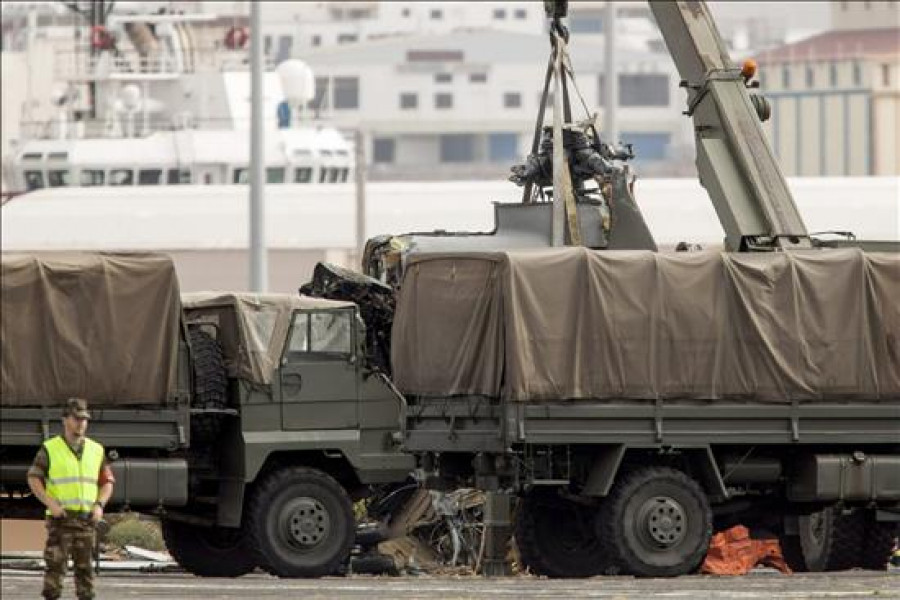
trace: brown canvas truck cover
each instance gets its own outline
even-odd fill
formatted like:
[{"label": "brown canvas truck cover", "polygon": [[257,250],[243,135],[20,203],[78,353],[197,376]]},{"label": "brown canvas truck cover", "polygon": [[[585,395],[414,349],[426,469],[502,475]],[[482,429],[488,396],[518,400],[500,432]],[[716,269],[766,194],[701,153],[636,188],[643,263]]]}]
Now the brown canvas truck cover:
[{"label": "brown canvas truck cover", "polygon": [[410,262],[399,294],[393,332],[392,355],[395,382],[403,393],[422,397],[481,396],[518,401],[665,399],[726,400],[780,403],[811,401],[900,401],[900,256],[852,249],[754,254],[710,253],[659,254],[640,251],[591,251],[577,247],[551,250],[455,255],[421,255]]},{"label": "brown canvas truck cover", "polygon": [[294,310],[320,310],[353,309],[354,303],[283,294],[208,291],[182,294],[182,300],[188,322],[192,324],[211,323],[219,328],[218,338],[223,347],[226,368],[230,377],[240,378],[262,385],[271,385],[273,374],[281,361]]},{"label": "brown canvas truck cover", "polygon": [[175,386],[181,309],[178,283],[171,259],[160,254],[102,254],[2,255],[2,406],[60,406],[71,396],[87,398],[93,408],[126,405],[150,405],[167,403]]}]

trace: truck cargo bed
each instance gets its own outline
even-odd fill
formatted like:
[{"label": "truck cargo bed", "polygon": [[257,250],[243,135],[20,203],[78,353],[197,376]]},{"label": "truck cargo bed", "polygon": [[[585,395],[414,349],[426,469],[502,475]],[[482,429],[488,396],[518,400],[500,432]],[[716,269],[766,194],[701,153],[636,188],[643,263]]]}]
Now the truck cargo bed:
[{"label": "truck cargo bed", "polygon": [[408,406],[404,447],[411,451],[464,452],[503,452],[516,445],[565,444],[625,444],[650,447],[731,444],[785,445],[845,444],[851,446],[900,443],[900,405],[891,403],[839,402],[817,403],[765,404],[688,401],[626,401],[534,403],[490,401],[477,398],[411,399]]}]

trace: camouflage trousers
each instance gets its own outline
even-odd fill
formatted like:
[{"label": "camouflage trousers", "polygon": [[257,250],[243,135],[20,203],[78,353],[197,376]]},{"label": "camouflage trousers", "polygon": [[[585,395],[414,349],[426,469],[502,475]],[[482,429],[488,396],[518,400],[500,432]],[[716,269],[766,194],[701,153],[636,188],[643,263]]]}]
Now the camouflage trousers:
[{"label": "camouflage trousers", "polygon": [[60,599],[69,556],[73,561],[76,592],[78,600],[94,599],[94,572],[92,566],[92,561],[95,542],[95,524],[89,520],[79,517],[66,517],[58,519],[47,519],[47,528],[48,536],[44,554],[46,565],[42,595],[47,600]]}]

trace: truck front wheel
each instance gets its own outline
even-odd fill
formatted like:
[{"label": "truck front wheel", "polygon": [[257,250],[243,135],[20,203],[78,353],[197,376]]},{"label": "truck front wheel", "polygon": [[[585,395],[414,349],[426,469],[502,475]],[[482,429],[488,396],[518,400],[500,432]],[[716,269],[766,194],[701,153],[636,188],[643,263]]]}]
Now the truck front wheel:
[{"label": "truck front wheel", "polygon": [[252,571],[256,566],[254,555],[242,530],[222,527],[206,527],[165,519],[162,522],[162,534],[168,550],[179,565],[192,574],[203,577],[239,577]]},{"label": "truck front wheel", "polygon": [[666,577],[682,575],[695,571],[706,554],[712,531],[712,516],[706,495],[697,482],[679,470],[666,467],[649,467],[639,469],[627,474],[616,483],[600,509],[597,520],[598,535],[608,557],[627,574],[646,577]]},{"label": "truck front wheel", "polygon": [[283,577],[319,577],[335,573],[348,559],[355,538],[355,523],[350,499],[341,485],[327,474],[311,468],[291,467],[271,473],[256,487],[248,506],[248,521],[250,536],[260,564],[271,574]]}]

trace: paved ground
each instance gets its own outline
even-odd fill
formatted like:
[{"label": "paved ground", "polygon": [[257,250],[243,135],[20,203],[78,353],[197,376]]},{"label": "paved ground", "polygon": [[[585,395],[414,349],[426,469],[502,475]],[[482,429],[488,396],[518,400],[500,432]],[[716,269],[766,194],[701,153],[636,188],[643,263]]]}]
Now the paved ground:
[{"label": "paved ground", "polygon": [[[734,578],[693,576],[673,579],[638,580],[624,577],[611,577],[582,580],[549,580],[526,577],[487,580],[474,577],[414,577],[394,578],[358,577],[311,580],[283,580],[257,574],[237,579],[202,579],[180,574],[102,574],[98,584],[98,600],[122,600],[134,598],[145,600],[171,600],[176,598],[231,599],[249,600],[258,598],[307,599],[345,598],[355,600],[403,600],[414,599],[443,600],[497,598],[503,599],[534,598],[686,598],[760,599],[843,598],[900,598],[900,570],[887,573],[855,571],[842,573],[784,576],[771,572],[755,572],[747,576]],[[0,573],[3,600],[33,599],[40,597],[40,573],[5,570]],[[63,598],[74,598],[70,580]]]}]

